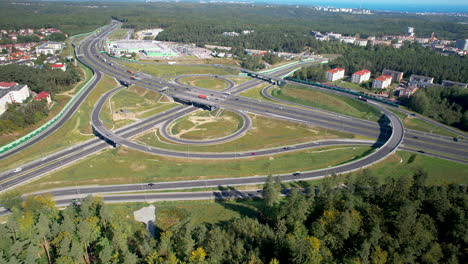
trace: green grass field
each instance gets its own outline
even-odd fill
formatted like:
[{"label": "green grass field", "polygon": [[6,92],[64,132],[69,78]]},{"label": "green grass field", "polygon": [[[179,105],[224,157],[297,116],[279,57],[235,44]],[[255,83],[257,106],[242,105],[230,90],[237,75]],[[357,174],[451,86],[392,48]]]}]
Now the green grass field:
[{"label": "green grass field", "polygon": [[202,74],[225,75],[237,75],[240,71],[223,68],[220,68],[204,66],[198,66],[176,65],[159,65],[143,64],[129,63],[123,62],[119,63],[125,66],[134,70],[144,72],[158,77],[171,76],[191,74]]},{"label": "green grass field", "polygon": [[102,79],[98,84],[83,102],[71,118],[61,127],[46,138],[26,149],[10,157],[0,161],[0,165],[2,171],[14,168],[20,165],[46,155],[76,144],[77,143],[89,139],[94,138],[90,124],[90,115],[95,103],[102,94],[118,85],[113,78],[104,75]]},{"label": "green grass field", "polygon": [[237,85],[241,84],[248,81],[252,79],[251,77],[228,77],[226,78],[232,81]]},{"label": "green grass field", "polygon": [[[358,138],[358,136],[333,130],[286,121],[268,118],[261,116],[251,115],[252,123],[252,128],[247,131],[245,135],[232,141],[220,144],[207,146],[199,145],[189,145],[190,151],[209,152],[229,152],[246,151],[264,148],[270,148],[320,140],[342,138]],[[186,145],[173,144],[163,140],[157,131],[151,131],[137,138],[136,140],[152,146],[168,149],[180,150],[183,151],[188,149]]]},{"label": "green grass field", "polygon": [[180,79],[181,83],[198,87],[214,90],[219,91],[224,89],[228,87],[228,83],[224,80],[211,77],[185,77]]},{"label": "green grass field", "polygon": [[272,95],[280,99],[318,108],[358,118],[365,119],[372,121],[377,121],[381,115],[379,110],[372,107],[367,104],[348,97],[310,89],[303,86],[289,84],[282,88],[277,88],[272,91]]},{"label": "green grass field", "polygon": [[242,118],[233,112],[225,110],[217,110],[212,112],[200,110],[194,113],[175,121],[170,128],[172,134],[184,139],[193,139],[198,140],[219,138],[230,135],[242,127]]},{"label": "green grass field", "polygon": [[125,29],[121,28],[114,31],[110,34],[108,35],[108,39],[111,40],[119,40],[123,38],[128,32],[128,29]]},{"label": "green grass field", "polygon": [[63,169],[21,187],[23,192],[27,192],[67,186],[103,184],[116,184],[169,181],[190,180],[214,178],[237,177],[282,173],[315,169],[328,167],[348,161],[369,151],[370,147],[360,146],[337,146],[335,147],[326,147],[261,157],[257,156],[240,159],[218,160],[204,160],[185,158],[162,157],[124,148],[108,149],[99,154],[93,155]]}]

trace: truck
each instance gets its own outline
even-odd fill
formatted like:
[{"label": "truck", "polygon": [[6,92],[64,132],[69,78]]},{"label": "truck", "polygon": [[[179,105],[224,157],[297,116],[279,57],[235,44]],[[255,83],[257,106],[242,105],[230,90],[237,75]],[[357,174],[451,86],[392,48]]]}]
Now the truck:
[{"label": "truck", "polygon": [[204,95],[198,95],[198,98],[207,99],[208,101],[208,96]]},{"label": "truck", "polygon": [[135,73],[131,70],[127,70],[128,73],[132,74]]},{"label": "truck", "polygon": [[133,80],[137,79],[133,76],[130,76],[131,81],[132,80]]}]

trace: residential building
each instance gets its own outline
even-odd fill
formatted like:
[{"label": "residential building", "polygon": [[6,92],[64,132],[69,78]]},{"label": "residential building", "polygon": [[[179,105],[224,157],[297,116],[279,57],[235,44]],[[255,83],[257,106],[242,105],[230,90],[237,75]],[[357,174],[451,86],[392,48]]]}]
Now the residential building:
[{"label": "residential building", "polygon": [[468,39],[459,39],[461,40],[456,40],[456,47],[461,50],[468,51]]},{"label": "residential building", "polygon": [[450,87],[455,86],[463,88],[468,88],[468,83],[453,82],[453,81],[444,80],[442,83],[442,86],[446,87]]},{"label": "residential building", "polygon": [[7,104],[16,103],[21,103],[27,99],[30,95],[28,86],[26,85],[19,85],[18,83],[14,82],[0,82],[0,115],[4,113],[5,112],[7,108]]},{"label": "residential building", "polygon": [[434,78],[425,76],[415,75],[411,75],[409,82],[426,83],[433,84]]},{"label": "residential building", "polygon": [[403,72],[396,71],[385,69],[384,69],[382,73],[382,75],[387,75],[392,77],[392,82],[397,83],[399,83],[403,77]]},{"label": "residential building", "polygon": [[351,82],[360,84],[361,83],[370,79],[371,72],[369,70],[365,69],[363,69],[353,74],[351,78]]},{"label": "residential building", "polygon": [[390,85],[392,81],[392,76],[388,75],[382,75],[374,79],[372,86],[373,88],[384,89],[390,86]]},{"label": "residential building", "polygon": [[41,92],[34,97],[34,100],[38,101],[41,100],[46,100],[48,106],[50,106],[52,103],[51,97],[49,93],[44,91],[42,92]]},{"label": "residential building", "polygon": [[354,43],[355,45],[362,46],[367,46],[368,42],[368,40],[366,39],[356,39]]},{"label": "residential building", "polygon": [[234,37],[240,36],[239,35],[239,33],[235,32],[223,32],[223,36]]},{"label": "residential building", "polygon": [[52,64],[50,65],[51,69],[59,69],[63,71],[66,71],[66,65],[64,63],[60,63],[58,64]]},{"label": "residential building", "polygon": [[52,54],[52,55],[59,51],[63,48],[63,44],[59,42],[46,42],[40,45],[41,46],[36,47],[36,54],[38,55],[43,54],[45,55]]},{"label": "residential building", "polygon": [[344,77],[345,69],[341,68],[333,68],[335,69],[328,70],[326,73],[326,77],[328,81],[335,81],[340,79]]}]

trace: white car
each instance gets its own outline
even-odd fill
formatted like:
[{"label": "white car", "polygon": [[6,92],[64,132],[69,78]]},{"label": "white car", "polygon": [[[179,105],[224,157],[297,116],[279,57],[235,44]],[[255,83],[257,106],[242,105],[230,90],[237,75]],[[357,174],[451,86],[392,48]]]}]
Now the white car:
[{"label": "white car", "polygon": [[16,168],[14,171],[14,173],[18,173],[18,172],[22,171],[22,168],[18,167],[20,168]]}]

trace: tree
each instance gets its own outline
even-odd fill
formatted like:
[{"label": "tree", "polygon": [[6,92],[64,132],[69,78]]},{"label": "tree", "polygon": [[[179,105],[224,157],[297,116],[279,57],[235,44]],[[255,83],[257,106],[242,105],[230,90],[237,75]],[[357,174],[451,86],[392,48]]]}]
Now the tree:
[{"label": "tree", "polygon": [[198,247],[196,250],[191,252],[191,255],[189,259],[189,263],[192,264],[201,264],[205,263],[206,252],[205,251],[202,247]]},{"label": "tree", "polygon": [[17,191],[11,191],[5,193],[0,196],[0,204],[2,204],[2,206],[10,210],[10,212],[14,208],[20,209],[23,201],[21,197],[21,194]]}]

